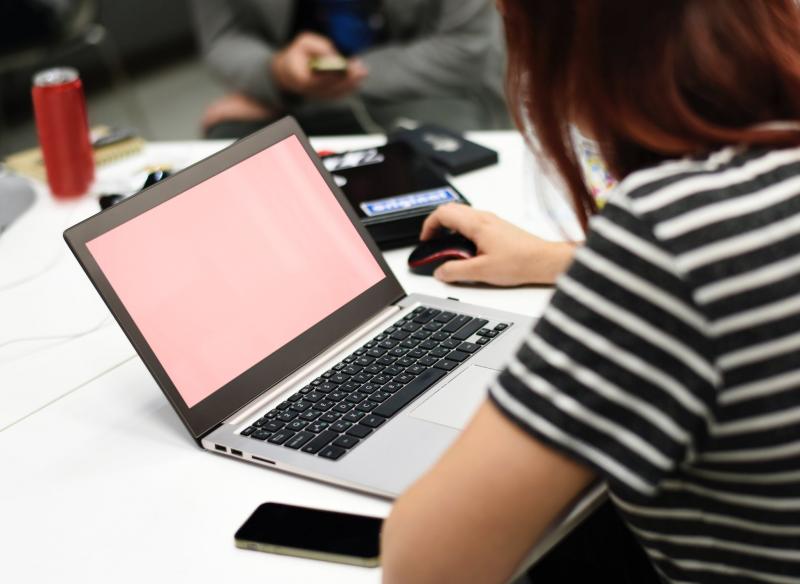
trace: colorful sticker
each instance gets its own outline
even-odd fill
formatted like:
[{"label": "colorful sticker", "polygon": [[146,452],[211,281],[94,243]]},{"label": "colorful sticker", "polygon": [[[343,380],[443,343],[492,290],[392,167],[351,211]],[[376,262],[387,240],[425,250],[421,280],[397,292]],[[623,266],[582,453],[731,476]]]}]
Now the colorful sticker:
[{"label": "colorful sticker", "polygon": [[458,201],[459,197],[449,188],[442,188],[432,190],[419,192],[376,200],[363,202],[360,205],[361,210],[369,217],[378,216],[387,214],[397,212],[426,207],[435,206],[448,202]]}]

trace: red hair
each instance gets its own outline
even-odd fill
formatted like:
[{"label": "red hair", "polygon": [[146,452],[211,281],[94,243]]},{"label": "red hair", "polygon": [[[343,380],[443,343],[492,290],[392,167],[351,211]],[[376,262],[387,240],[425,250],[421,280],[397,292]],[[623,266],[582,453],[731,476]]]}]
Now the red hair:
[{"label": "red hair", "polygon": [[755,127],[763,122],[800,120],[800,6],[793,0],[501,0],[509,55],[507,91],[512,114],[521,130],[533,129],[538,149],[554,164],[573,196],[575,209],[584,228],[597,207],[583,182],[569,127],[574,121],[598,142],[611,174],[620,179],[637,170],[671,158],[702,154],[729,144],[786,146],[800,144],[800,130]]}]

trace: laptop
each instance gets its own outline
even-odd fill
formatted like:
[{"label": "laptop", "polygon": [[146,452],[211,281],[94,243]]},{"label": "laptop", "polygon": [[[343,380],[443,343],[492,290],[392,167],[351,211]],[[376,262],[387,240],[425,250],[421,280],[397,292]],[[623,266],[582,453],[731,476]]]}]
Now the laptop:
[{"label": "laptop", "polygon": [[293,119],[285,118],[64,232],[67,243],[179,417],[199,446],[214,453],[389,498],[399,495],[437,460],[485,399],[488,386],[534,323],[530,317],[448,299],[405,293],[375,243]]}]

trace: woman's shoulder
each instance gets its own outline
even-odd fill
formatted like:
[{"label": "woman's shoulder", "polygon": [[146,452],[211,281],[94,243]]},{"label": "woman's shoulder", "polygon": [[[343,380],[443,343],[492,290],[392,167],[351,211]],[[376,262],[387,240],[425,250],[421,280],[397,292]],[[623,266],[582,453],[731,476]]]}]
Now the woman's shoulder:
[{"label": "woman's shoulder", "polygon": [[669,160],[657,165],[634,172],[624,179],[609,197],[610,202],[624,203],[639,215],[646,216],[670,215],[712,204],[747,190],[756,191],[800,175],[800,147],[780,148],[729,146],[705,155]]}]

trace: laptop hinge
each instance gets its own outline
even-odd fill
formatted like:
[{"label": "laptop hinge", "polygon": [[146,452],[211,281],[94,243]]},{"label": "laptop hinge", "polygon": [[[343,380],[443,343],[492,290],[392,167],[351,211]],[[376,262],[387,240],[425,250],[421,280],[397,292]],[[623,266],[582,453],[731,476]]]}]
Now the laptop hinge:
[{"label": "laptop hinge", "polygon": [[362,325],[335,343],[332,347],[315,358],[276,385],[269,389],[260,397],[242,408],[227,419],[222,423],[238,425],[287,391],[299,388],[303,382],[308,383],[321,372],[332,366],[347,354],[357,349],[375,335],[375,330],[383,327],[387,321],[396,319],[407,312],[413,310],[414,306],[404,307],[393,305],[386,308]]}]

